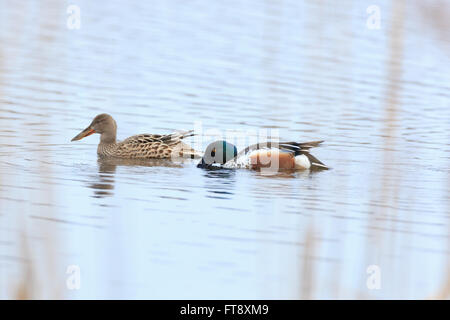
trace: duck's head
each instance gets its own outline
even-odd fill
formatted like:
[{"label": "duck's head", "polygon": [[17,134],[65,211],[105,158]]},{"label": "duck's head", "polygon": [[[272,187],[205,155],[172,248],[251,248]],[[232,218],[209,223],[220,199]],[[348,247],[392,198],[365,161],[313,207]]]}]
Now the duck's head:
[{"label": "duck's head", "polygon": [[209,144],[200,162],[196,167],[203,168],[210,168],[215,164],[222,165],[226,163],[227,161],[231,160],[237,156],[237,149],[234,145],[223,140],[219,140]]},{"label": "duck's head", "polygon": [[116,140],[116,136],[117,126],[115,120],[110,115],[106,114],[98,114],[93,120],[90,125],[71,140],[72,141],[76,141],[88,136],[94,133],[98,133],[101,134],[101,141],[105,143],[114,143]]}]

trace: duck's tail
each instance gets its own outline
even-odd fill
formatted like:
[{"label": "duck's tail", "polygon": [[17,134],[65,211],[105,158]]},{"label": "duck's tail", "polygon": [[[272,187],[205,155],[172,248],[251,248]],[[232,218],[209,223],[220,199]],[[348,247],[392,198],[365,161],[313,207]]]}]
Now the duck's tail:
[{"label": "duck's tail", "polygon": [[318,147],[323,141],[312,141],[310,142],[299,143],[297,142],[283,142],[279,144],[280,149],[288,150],[294,152],[295,156],[301,155],[305,155],[308,159],[311,165],[311,169],[329,169],[329,167],[327,166],[311,154],[308,150],[314,147]]},{"label": "duck's tail", "polygon": [[194,149],[186,143],[180,142],[179,147],[180,156],[187,158],[194,159],[201,158],[203,157],[203,153],[198,151]]},{"label": "duck's tail", "polygon": [[194,130],[190,130],[186,131],[179,131],[169,135],[169,140],[174,146],[174,153],[183,158],[189,158],[193,159],[196,158],[200,158],[204,155],[201,152],[197,151],[187,144],[181,141],[185,138],[190,137],[195,135]]},{"label": "duck's tail", "polygon": [[323,169],[327,170],[330,168],[327,166],[306,150],[307,151],[301,151],[300,154],[305,155],[308,159],[311,165],[311,168],[314,169]]}]

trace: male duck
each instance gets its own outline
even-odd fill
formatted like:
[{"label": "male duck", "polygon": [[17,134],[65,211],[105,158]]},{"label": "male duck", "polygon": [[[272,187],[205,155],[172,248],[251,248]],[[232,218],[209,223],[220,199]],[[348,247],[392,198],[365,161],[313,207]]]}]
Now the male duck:
[{"label": "male duck", "polygon": [[273,169],[277,170],[282,169],[327,169],[329,168],[315,157],[309,153],[309,149],[317,146],[324,141],[315,141],[302,143],[294,142],[282,142],[278,143],[272,142],[268,142],[255,144],[248,147],[238,153],[236,148],[233,144],[220,140],[209,144],[204,155],[197,167],[206,168],[222,167],[225,168],[244,168],[260,170],[261,169]]}]

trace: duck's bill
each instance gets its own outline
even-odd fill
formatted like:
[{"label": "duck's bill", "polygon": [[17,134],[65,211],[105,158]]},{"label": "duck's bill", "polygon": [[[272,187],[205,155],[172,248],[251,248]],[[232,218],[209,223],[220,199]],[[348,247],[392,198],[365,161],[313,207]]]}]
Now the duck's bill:
[{"label": "duck's bill", "polygon": [[71,141],[75,141],[83,139],[83,138],[88,136],[96,132],[95,131],[89,127],[85,129],[72,139]]},{"label": "duck's bill", "polygon": [[197,164],[197,168],[210,169],[220,169],[221,167],[221,165],[214,162],[215,163],[207,163],[203,157],[200,162]]},{"label": "duck's bill", "polygon": [[207,164],[199,163],[198,165],[197,163],[197,168],[200,168],[208,170],[220,170],[227,169],[225,168],[219,164],[213,163],[215,164]]},{"label": "duck's bill", "polygon": [[200,162],[197,164],[197,168],[206,168],[210,166],[210,164],[207,164],[204,159],[203,157]]}]

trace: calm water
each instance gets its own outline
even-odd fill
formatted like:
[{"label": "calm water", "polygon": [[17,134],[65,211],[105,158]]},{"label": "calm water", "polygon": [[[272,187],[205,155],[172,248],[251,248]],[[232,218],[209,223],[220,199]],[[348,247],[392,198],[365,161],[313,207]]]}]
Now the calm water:
[{"label": "calm water", "polygon": [[[17,2],[2,0],[0,8],[0,298],[289,298],[448,298],[450,290],[450,69],[449,2],[380,1],[381,29],[366,28],[368,1],[314,2],[293,0],[241,1],[128,1],[126,6],[119,1],[75,1],[81,10],[81,30],[67,28],[67,4],[60,1]],[[69,141],[99,113],[105,112],[112,114],[117,122],[119,139],[138,133],[168,133],[178,129],[196,129],[200,137],[187,141],[201,150],[216,137],[234,131],[245,133],[237,143],[241,149],[262,130],[269,135],[278,135],[284,140],[327,140],[312,153],[333,169],[317,173],[299,172],[267,176],[247,170],[209,172],[195,168],[196,161],[132,163],[100,162],[96,155],[97,134],[74,144]],[[81,288],[70,291],[66,284],[69,265],[80,269]],[[369,290],[367,267],[379,266],[381,289]]]}]

